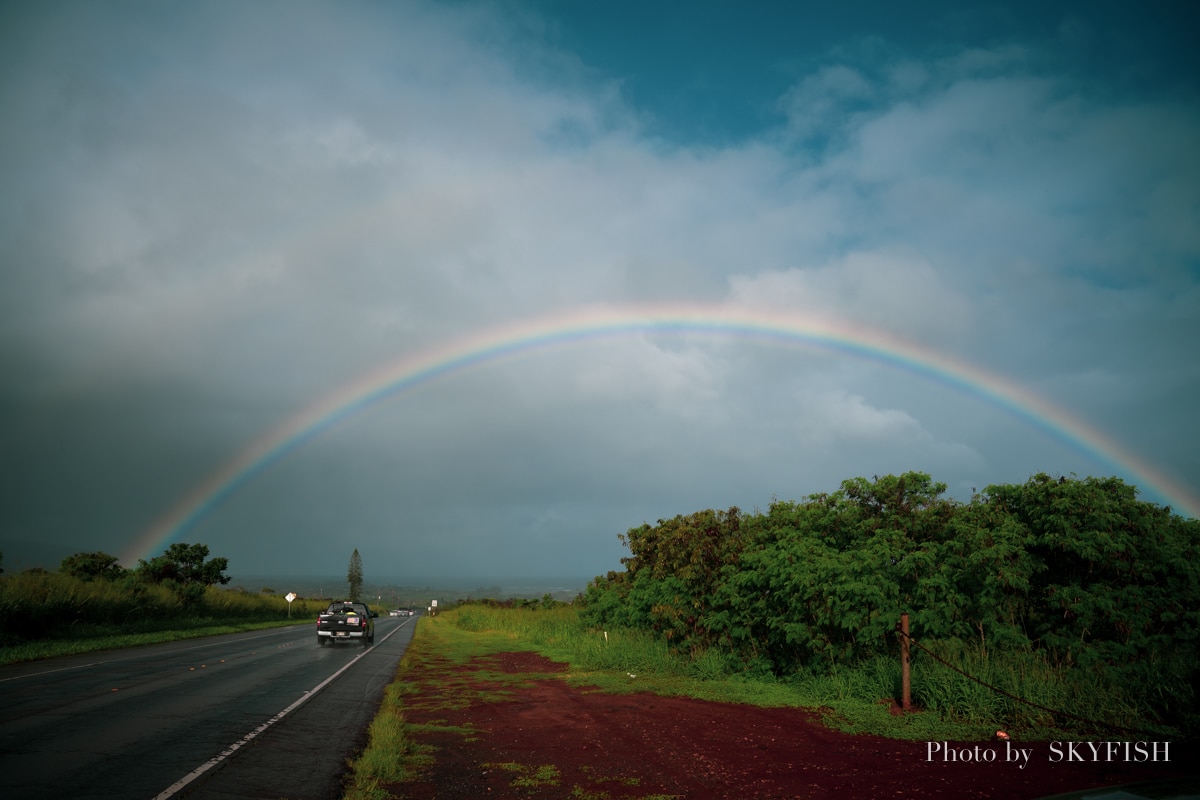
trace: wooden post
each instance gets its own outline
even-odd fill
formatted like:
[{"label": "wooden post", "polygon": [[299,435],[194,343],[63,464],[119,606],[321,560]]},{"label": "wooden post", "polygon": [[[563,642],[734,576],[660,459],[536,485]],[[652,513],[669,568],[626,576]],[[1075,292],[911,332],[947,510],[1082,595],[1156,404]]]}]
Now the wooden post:
[{"label": "wooden post", "polygon": [[906,612],[901,615],[900,627],[901,635],[902,695],[902,710],[911,711],[910,650],[909,631],[909,616]]}]

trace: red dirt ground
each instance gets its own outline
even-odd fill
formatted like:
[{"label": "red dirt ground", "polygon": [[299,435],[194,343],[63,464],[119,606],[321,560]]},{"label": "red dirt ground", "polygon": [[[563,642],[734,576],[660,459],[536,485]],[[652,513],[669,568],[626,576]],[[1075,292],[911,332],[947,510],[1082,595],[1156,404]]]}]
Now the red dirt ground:
[{"label": "red dirt ground", "polygon": [[[394,796],[416,800],[543,799],[616,800],[620,798],[676,797],[700,800],[810,798],[1028,798],[1107,785],[1188,774],[1197,764],[1194,751],[1172,742],[1167,763],[1091,762],[1053,762],[1050,742],[1012,743],[1013,748],[1033,749],[1025,768],[1006,762],[1004,742],[951,743],[949,747],[994,752],[995,762],[946,762],[939,752],[929,759],[929,744],[841,733],[824,726],[812,712],[797,709],[761,708],[639,693],[620,695],[587,691],[548,673],[564,672],[566,667],[533,653],[505,653],[476,658],[466,668],[434,663],[413,664],[405,677],[419,689],[405,701],[407,722],[435,726],[418,734],[418,741],[435,747],[435,762],[418,781],[388,786]],[[530,681],[514,685],[481,679],[480,670],[516,675],[528,672]],[[511,691],[507,696],[479,700],[479,692]],[[536,770],[546,764],[557,769],[539,777]],[[471,730],[440,730],[446,726],[462,726]]]}]

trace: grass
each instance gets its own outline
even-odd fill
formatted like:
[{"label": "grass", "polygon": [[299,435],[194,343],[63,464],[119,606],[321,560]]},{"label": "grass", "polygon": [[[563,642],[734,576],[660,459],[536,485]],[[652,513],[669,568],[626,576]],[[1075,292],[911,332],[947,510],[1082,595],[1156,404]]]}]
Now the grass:
[{"label": "grass", "polygon": [[422,635],[433,635],[446,647],[468,648],[486,646],[536,651],[552,659],[570,664],[567,681],[613,693],[649,691],[664,695],[770,707],[799,707],[821,709],[830,724],[843,730],[874,733],[901,739],[985,738],[995,731],[992,720],[943,719],[939,714],[893,716],[880,700],[894,697],[899,683],[899,665],[872,663],[860,669],[839,671],[827,676],[801,675],[788,680],[731,673],[723,656],[711,651],[692,654],[673,653],[665,642],[641,631],[608,631],[587,629],[571,605],[548,610],[506,609],[468,605],[431,621],[430,630],[422,629]]},{"label": "grass", "polygon": [[0,576],[0,665],[18,662],[279,626],[310,624],[327,604],[327,600],[299,599],[290,604],[283,596],[216,587],[190,587],[184,592],[141,581],[132,576],[116,580],[85,580],[59,573],[29,572]]},{"label": "grass", "polygon": [[[394,683],[386,689],[381,706],[368,731],[369,745],[350,765],[354,779],[344,796],[345,800],[387,800],[392,796],[383,788],[383,784],[401,782],[409,778],[433,759],[427,749],[414,742],[402,714],[402,699],[405,689],[401,683]],[[401,670],[405,662],[402,658]]]},{"label": "grass", "polygon": [[503,763],[486,763],[481,766],[487,769],[494,769],[509,773],[513,775],[510,785],[515,788],[532,789],[548,786],[558,786],[561,778],[558,768],[553,765],[541,765],[533,767],[515,762],[507,762]]},{"label": "grass", "polygon": [[[900,665],[883,657],[824,674],[800,673],[784,678],[735,674],[719,652],[674,653],[664,643],[642,632],[588,629],[573,606],[537,609],[467,605],[433,617],[423,617],[396,675],[400,680],[411,665],[465,664],[472,658],[499,652],[530,651],[569,665],[568,672],[526,675],[474,672],[450,693],[455,707],[502,697],[518,682],[556,676],[594,691],[621,693],[637,691],[767,707],[792,707],[816,710],[828,726],[847,732],[918,741],[979,741],[989,739],[999,727],[1018,733],[1023,741],[1111,738],[1112,732],[1103,728],[1063,730],[1049,714],[997,694],[924,656],[913,662],[913,697],[920,712],[894,715],[891,708],[900,691]],[[1113,698],[1097,709],[1097,698],[1113,694],[1095,675],[1068,674],[1031,655],[992,657],[949,643],[940,643],[945,658],[963,670],[1012,694],[1045,706],[1088,717],[1101,716],[1154,734],[1159,740],[1177,737],[1180,731],[1146,724],[1139,710]],[[411,775],[413,764],[428,763],[429,756],[406,743],[400,708],[407,694],[398,683],[381,713],[398,719],[400,728],[377,742],[374,734],[360,761],[354,763],[348,800],[382,800],[389,797],[377,775]],[[491,765],[514,774],[513,786],[541,787],[558,778],[543,766],[512,764]],[[396,772],[365,765],[390,761],[408,765]],[[605,794],[575,788],[574,797],[599,797]],[[466,691],[469,682],[485,681],[485,688]]]},{"label": "grass", "polygon": [[[418,726],[405,722],[403,712],[406,702],[427,710],[463,708],[472,703],[505,698],[512,687],[542,676],[526,674],[516,675],[485,670],[473,671],[469,678],[448,677],[441,682],[438,701],[414,697],[420,689],[400,679],[411,667],[463,665],[477,656],[500,652],[535,651],[534,647],[512,632],[491,630],[470,631],[456,624],[456,611],[434,617],[422,617],[418,623],[418,635],[414,636],[397,668],[397,680],[388,687],[380,709],[370,728],[367,747],[350,765],[352,776],[342,800],[386,800],[393,796],[384,788],[386,784],[408,781],[433,761],[430,752],[414,741],[414,734],[424,731],[452,732],[461,735],[464,741],[474,741],[478,732],[468,727],[444,725],[436,721]],[[550,785],[551,774],[540,766],[530,767],[514,764],[493,766],[513,772],[513,785],[526,788]],[[468,614],[467,625],[472,625]]]},{"label": "grass", "polygon": [[[996,693],[918,651],[912,660],[912,700],[924,713],[893,716],[885,700],[899,700],[901,679],[899,659],[879,658],[821,673],[801,672],[785,677],[743,674],[718,650],[676,653],[663,641],[641,631],[607,631],[590,629],[582,622],[576,608],[567,604],[551,609],[509,609],[479,605],[456,608],[455,628],[484,635],[507,635],[522,646],[571,665],[569,680],[597,685],[611,692],[645,690],[722,702],[828,709],[831,722],[841,728],[905,739],[989,737],[998,727],[1020,731],[1025,738],[1051,739],[1113,733],[1106,725],[1132,729],[1161,738],[1180,735],[1180,730],[1153,723],[1150,709],[1128,700],[1101,672],[1056,668],[1036,653],[989,654],[957,641],[925,643],[949,663],[1012,696]],[[1056,716],[1013,697],[1065,713]],[[1066,715],[1099,721],[1091,727]]]},{"label": "grass", "polygon": [[[469,704],[504,698],[513,687],[531,680],[556,677],[607,692],[653,691],[662,694],[765,706],[793,706],[830,705],[829,719],[851,729],[888,730],[891,734],[913,739],[953,739],[964,734],[962,726],[932,725],[913,716],[898,721],[873,702],[851,700],[849,685],[841,689],[842,699],[829,696],[829,687],[804,687],[725,674],[710,656],[691,658],[671,653],[663,643],[639,632],[587,630],[579,619],[577,610],[569,606],[538,610],[465,606],[434,617],[422,617],[371,730],[368,746],[351,765],[351,780],[344,800],[383,800],[390,797],[384,785],[409,780],[432,758],[412,742],[419,729],[407,726],[402,713],[405,702],[425,711],[465,707]],[[451,675],[442,678],[433,701],[404,678],[410,668],[463,665],[480,656],[513,651],[536,652],[571,666],[567,673],[514,674],[477,670],[461,678]],[[513,774],[511,786],[528,788],[552,785],[560,778],[554,766],[510,763],[490,766]],[[468,740],[477,734],[472,729],[454,729]],[[600,797],[575,786],[577,797]],[[435,723],[419,730],[453,730]]]}]

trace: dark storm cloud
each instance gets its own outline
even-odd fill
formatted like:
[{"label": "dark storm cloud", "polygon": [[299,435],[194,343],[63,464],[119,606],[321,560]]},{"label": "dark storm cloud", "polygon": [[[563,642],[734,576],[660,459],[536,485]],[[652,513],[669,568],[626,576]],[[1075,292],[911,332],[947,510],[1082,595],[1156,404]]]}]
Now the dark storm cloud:
[{"label": "dark storm cloud", "polygon": [[[654,81],[632,79],[602,35],[572,50],[578,29],[527,6],[506,15],[476,4],[208,4],[181,6],[90,4],[5,8],[0,26],[0,174],[0,434],[5,492],[0,538],[8,567],[30,566],[37,544],[119,553],[252,442],[332,392],[400,358],[489,327],[593,304],[708,302],[830,316],[886,331],[1000,374],[1070,410],[1196,494],[1200,485],[1192,407],[1200,373],[1191,352],[1200,335],[1199,122],[1192,82],[1166,80],[1181,54],[1139,40],[1126,67],[1090,71],[1096,45],[1114,34],[1108,15],[1014,16],[992,36],[950,12],[929,17],[938,39],[832,24],[799,53],[747,43],[721,78],[761,90],[753,69],[769,69],[779,82],[761,104],[689,120],[681,104],[654,104]],[[627,336],[499,360],[408,391],[320,436],[249,480],[180,535],[209,544],[241,573],[321,571],[325,542],[351,540],[386,572],[596,574],[617,566],[619,532],[657,517],[833,490],[844,477],[924,469],[962,496],[989,483],[1020,482],[1036,471],[1110,474],[1114,468],[980,400],[889,366],[725,337]],[[644,49],[643,76],[674,55]],[[683,39],[679,56],[700,60],[702,48]]]}]

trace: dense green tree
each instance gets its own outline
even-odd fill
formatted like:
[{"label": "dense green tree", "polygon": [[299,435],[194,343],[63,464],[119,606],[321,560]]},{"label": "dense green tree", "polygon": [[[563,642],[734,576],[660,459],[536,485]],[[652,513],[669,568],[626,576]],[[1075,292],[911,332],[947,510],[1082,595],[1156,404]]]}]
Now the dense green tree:
[{"label": "dense green tree", "polygon": [[[737,507],[724,511],[707,510],[631,529],[620,537],[633,554],[622,561],[627,568],[624,579],[611,572],[607,579],[598,579],[588,592],[606,610],[620,618],[612,621],[655,630],[679,650],[705,647],[726,636],[730,615],[720,591],[726,571],[735,568],[747,538],[742,529],[742,513]],[[600,599],[609,591],[616,591],[624,608],[617,609],[610,598]]]},{"label": "dense green tree", "polygon": [[1067,479],[1038,474],[1021,486],[993,486],[986,489],[991,504],[1020,529],[1028,563],[1020,580],[1025,594],[1024,627],[1030,640],[1064,663],[1121,665],[1179,654],[1181,644],[1194,656],[1200,636],[1200,521],[1182,519],[1165,508],[1136,500],[1137,489],[1116,478]]},{"label": "dense green tree", "polygon": [[1158,709],[1193,708],[1200,681],[1200,523],[1137,499],[1137,489],[1116,478],[1072,478],[1035,475],[1022,485],[991,485],[966,503],[943,498],[946,486],[916,472],[844,481],[838,491],[793,502],[773,502],[766,514],[704,511],[632,529],[620,537],[630,551],[623,570],[592,581],[584,597],[586,619],[597,625],[639,628],[655,632],[678,650],[719,647],[751,669],[781,673],[832,668],[896,650],[893,628],[901,613],[909,613],[915,638],[951,651],[1032,653],[1062,668],[1086,670],[1103,683],[1141,690]]},{"label": "dense green tree", "polygon": [[195,544],[174,543],[161,555],[148,560],[140,560],[136,570],[139,577],[154,583],[165,583],[169,582],[179,585],[193,585],[204,587],[216,584],[227,584],[231,579],[223,573],[228,567],[228,559],[214,557],[208,561],[209,549],[207,545]]},{"label": "dense green tree", "polygon": [[116,557],[100,551],[94,552],[79,552],[65,558],[61,563],[59,572],[85,580],[118,580],[127,572],[119,563]]},{"label": "dense green tree", "polygon": [[347,577],[349,593],[349,599],[353,601],[359,601],[363,586],[363,570],[361,558],[357,548],[355,548],[350,558],[348,569]]}]

